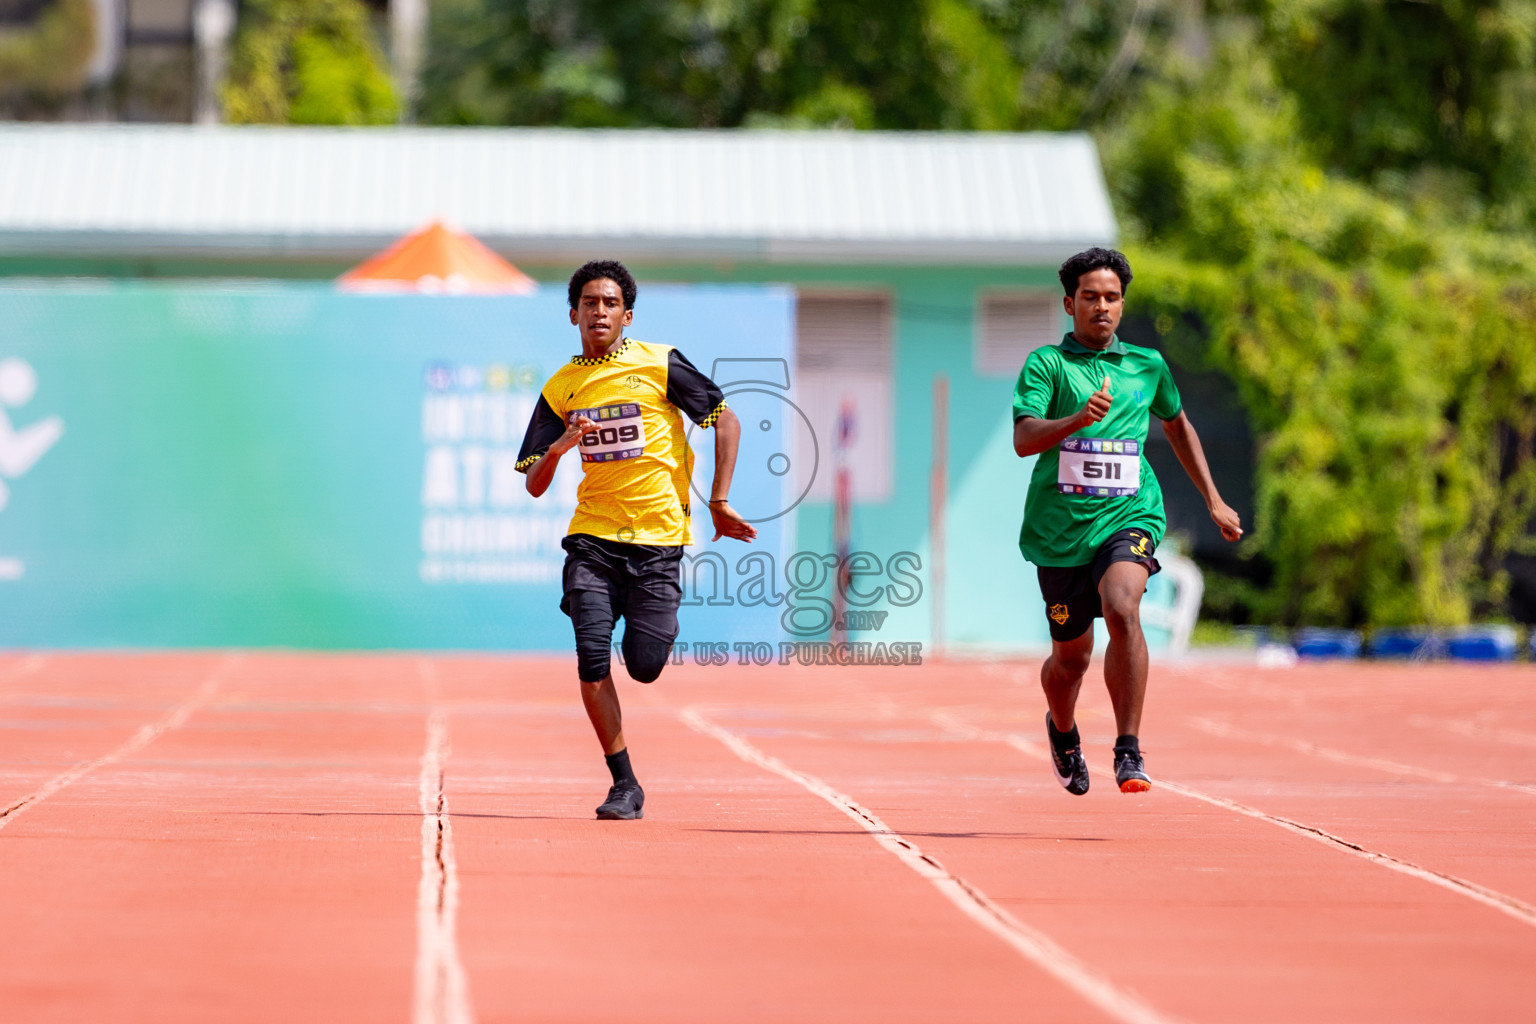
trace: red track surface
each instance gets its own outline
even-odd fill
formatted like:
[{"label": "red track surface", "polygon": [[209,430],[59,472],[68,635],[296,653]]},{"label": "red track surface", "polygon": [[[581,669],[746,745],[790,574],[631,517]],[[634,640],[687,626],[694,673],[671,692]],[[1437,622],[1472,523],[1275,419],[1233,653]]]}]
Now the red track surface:
[{"label": "red track surface", "polygon": [[[1528,667],[1316,666],[1267,671],[1235,666],[1155,666],[1143,741],[1156,789],[1124,797],[1101,772],[1080,800],[1059,789],[1041,755],[1043,705],[1032,664],[965,664],[885,669],[672,667],[654,687],[621,682],[633,759],[648,794],[643,822],[595,822],[590,815],[608,783],[566,659],[185,654],[153,656],[17,654],[0,657],[0,809],[0,871],[8,898],[0,938],[0,1016],[7,1021],[860,1021],[1516,1021],[1536,1018],[1536,672]],[[1096,666],[1079,716],[1092,765],[1106,770],[1113,729]]]}]

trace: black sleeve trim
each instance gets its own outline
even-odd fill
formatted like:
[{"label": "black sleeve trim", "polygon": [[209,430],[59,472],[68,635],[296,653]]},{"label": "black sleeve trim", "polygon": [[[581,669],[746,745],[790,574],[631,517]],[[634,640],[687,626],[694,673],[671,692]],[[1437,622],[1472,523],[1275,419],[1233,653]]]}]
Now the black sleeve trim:
[{"label": "black sleeve trim", "polygon": [[725,403],[722,391],[711,379],[700,372],[675,348],[669,351],[668,361],[666,398],[682,411],[696,424],[707,427],[714,423]]},{"label": "black sleeve trim", "polygon": [[565,431],[565,425],[541,393],[532,415],[522,443],[515,469],[524,473],[544,455],[550,447]]}]

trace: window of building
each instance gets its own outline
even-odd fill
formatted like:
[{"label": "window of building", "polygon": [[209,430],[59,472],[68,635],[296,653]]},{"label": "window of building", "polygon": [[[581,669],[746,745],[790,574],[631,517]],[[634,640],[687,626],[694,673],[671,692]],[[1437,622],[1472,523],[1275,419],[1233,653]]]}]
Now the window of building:
[{"label": "window of building", "polygon": [[1064,317],[1059,292],[991,292],[981,294],[975,330],[974,363],[978,375],[992,377],[1017,377],[1029,353],[1038,347],[1059,342],[1064,330]]},{"label": "window of building", "polygon": [[852,426],[846,454],[854,501],[871,502],[890,500],[893,488],[892,305],[889,294],[874,292],[834,291],[802,291],[798,298],[796,332],[798,376],[791,397],[809,419],[815,437],[804,436],[796,461],[798,488],[803,488],[813,465],[817,467],[807,499],[827,502],[834,496],[840,416],[846,407]]}]

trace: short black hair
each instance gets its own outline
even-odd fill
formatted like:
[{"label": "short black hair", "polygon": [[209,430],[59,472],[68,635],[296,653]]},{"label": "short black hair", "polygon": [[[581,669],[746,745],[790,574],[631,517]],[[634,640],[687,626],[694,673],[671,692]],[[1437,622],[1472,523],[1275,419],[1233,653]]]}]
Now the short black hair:
[{"label": "short black hair", "polygon": [[583,264],[571,277],[568,288],[568,297],[570,308],[576,310],[584,286],[594,280],[611,279],[620,289],[625,309],[630,311],[634,308],[637,295],[637,286],[633,277],[623,264],[614,260],[594,260]]},{"label": "short black hair", "polygon": [[1126,291],[1133,277],[1131,269],[1125,256],[1117,250],[1094,247],[1073,256],[1061,265],[1059,272],[1060,281],[1068,297],[1074,297],[1081,276],[1094,270],[1109,269],[1115,272],[1121,282],[1122,292]]}]

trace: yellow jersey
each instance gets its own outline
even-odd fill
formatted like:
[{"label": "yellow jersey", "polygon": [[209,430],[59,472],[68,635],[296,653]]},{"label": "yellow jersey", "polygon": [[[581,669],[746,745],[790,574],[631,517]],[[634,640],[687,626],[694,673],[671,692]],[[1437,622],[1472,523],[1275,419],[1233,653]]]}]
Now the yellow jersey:
[{"label": "yellow jersey", "polygon": [[572,450],[580,453],[583,478],[577,493],[577,507],[568,531],[625,543],[678,546],[690,544],[690,484],[692,464],[682,413],[702,428],[712,426],[726,406],[721,390],[674,348],[625,338],[617,348],[600,358],[575,357],[545,383],[524,437],[516,468],[525,474],[576,417],[584,415],[600,426]]}]

